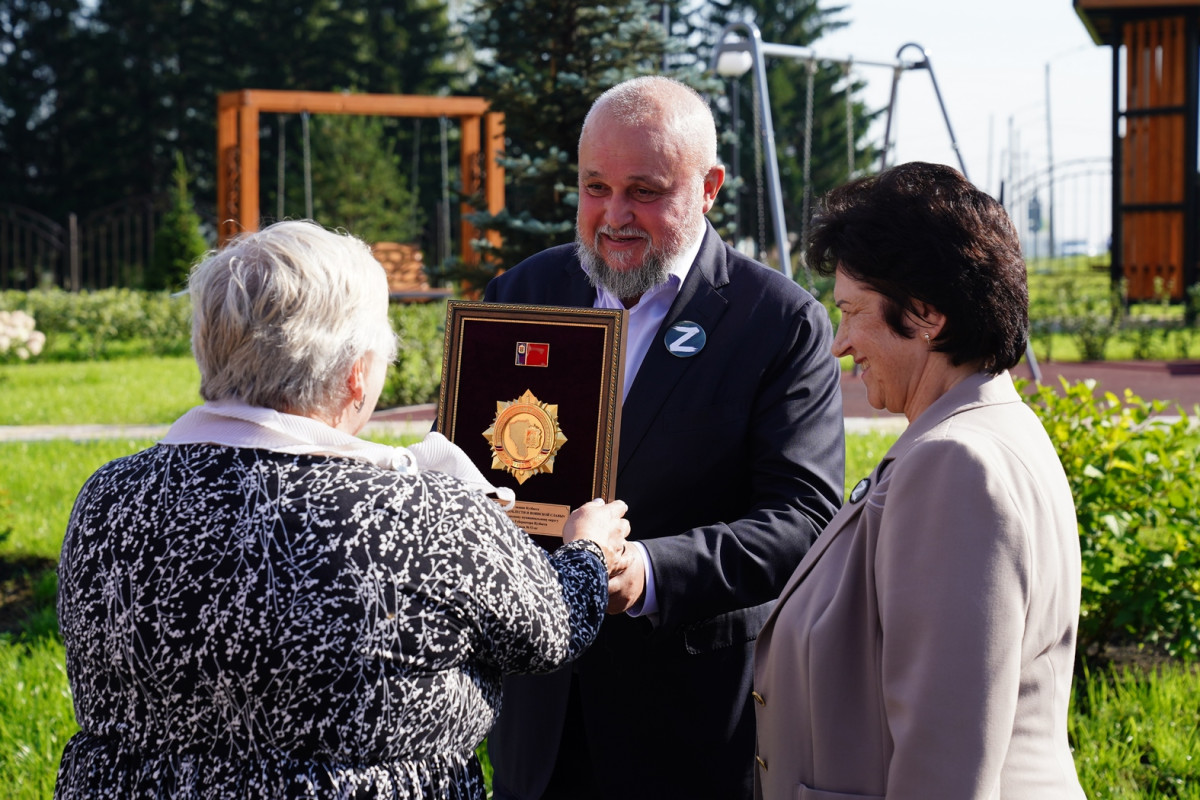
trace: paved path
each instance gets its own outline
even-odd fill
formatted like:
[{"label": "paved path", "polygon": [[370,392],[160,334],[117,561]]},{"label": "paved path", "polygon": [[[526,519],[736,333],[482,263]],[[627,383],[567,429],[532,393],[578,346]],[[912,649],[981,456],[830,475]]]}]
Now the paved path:
[{"label": "paved path", "polygon": [[[1039,364],[1042,382],[1056,387],[1060,376],[1072,382],[1089,378],[1097,380],[1097,391],[1112,391],[1119,395],[1127,388],[1146,400],[1157,399],[1167,402],[1170,410],[1179,405],[1191,416],[1200,416],[1196,411],[1200,403],[1200,361],[1192,362],[1096,362]],[[44,426],[0,426],[0,441],[34,441],[54,439],[68,439],[77,441],[111,438],[158,439],[166,433],[167,425],[48,425]],[[842,377],[844,414],[847,432],[854,433],[876,430],[899,432],[906,427],[904,416],[870,408],[866,398],[866,390],[860,377],[846,371]],[[369,435],[422,435],[429,431],[436,417],[436,405],[428,404],[377,411],[365,431]],[[1014,371],[1015,376],[1032,378],[1028,365],[1023,361]]]},{"label": "paved path", "polygon": [[[119,438],[142,439],[158,439],[164,436],[170,425],[56,425],[0,426],[0,442],[64,439],[79,441]],[[430,404],[377,411],[363,431],[369,436],[376,435],[400,436],[405,435],[422,436],[430,430],[436,417],[436,405]],[[875,430],[900,432],[905,426],[905,419],[893,415],[880,415],[876,417],[850,418],[845,419],[847,432],[860,432]]]},{"label": "paved path", "polygon": [[[1096,391],[1111,391],[1120,396],[1127,387],[1144,400],[1161,400],[1167,403],[1169,413],[1175,413],[1175,406],[1181,406],[1189,416],[1196,416],[1196,406],[1200,404],[1200,362],[1156,362],[1133,361],[1123,362],[1039,363],[1042,383],[1058,388],[1060,376],[1072,383],[1089,378],[1097,380]],[[867,401],[867,393],[862,379],[849,372],[843,372],[842,385],[844,414],[847,418],[904,419],[896,415],[871,408]],[[1028,363],[1023,360],[1013,371],[1015,377],[1033,379]]]}]

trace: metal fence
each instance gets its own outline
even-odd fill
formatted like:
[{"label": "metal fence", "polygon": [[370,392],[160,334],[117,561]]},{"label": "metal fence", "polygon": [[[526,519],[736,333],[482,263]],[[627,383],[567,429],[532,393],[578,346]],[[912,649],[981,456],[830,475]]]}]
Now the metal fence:
[{"label": "metal fence", "polygon": [[1106,253],[1111,245],[1112,223],[1112,163],[1108,158],[1083,158],[1058,162],[1053,166],[1030,173],[1014,183],[1005,196],[1005,206],[1021,236],[1026,259],[1037,260],[1044,258],[1075,257],[1097,258]]},{"label": "metal fence", "polygon": [[71,212],[62,224],[22,206],[0,203],[0,289],[30,290],[36,288],[57,287],[71,291],[140,286],[153,258],[155,233],[169,202],[166,195],[148,195],[129,199],[80,215]]}]

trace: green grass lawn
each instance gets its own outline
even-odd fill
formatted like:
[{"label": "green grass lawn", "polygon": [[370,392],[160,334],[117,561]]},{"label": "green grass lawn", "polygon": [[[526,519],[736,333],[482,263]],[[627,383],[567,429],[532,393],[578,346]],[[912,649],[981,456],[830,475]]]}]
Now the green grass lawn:
[{"label": "green grass lawn", "polygon": [[146,357],[112,361],[33,363],[0,365],[0,425],[95,424],[151,424],[172,422],[190,408],[199,404],[199,372],[194,360],[189,356],[155,358]]},{"label": "green grass lawn", "polygon": [[5,796],[14,800],[46,800],[51,797],[58,763],[67,740],[78,730],[65,670],[65,655],[62,643],[56,636],[25,637],[17,643],[0,637],[0,782]]},{"label": "green grass lawn", "polygon": [[[1154,673],[1103,670],[1076,682],[1076,699],[1070,725],[1077,766],[1089,798],[1200,798],[1200,737],[1200,681],[1192,668],[1168,663]],[[33,583],[41,608],[27,621],[25,634],[0,634],[0,786],[7,786],[13,800],[49,798],[62,747],[77,728],[72,712],[61,643],[54,628],[52,610],[54,582],[51,574]],[[152,444],[147,440],[115,440],[77,443],[61,441],[0,444],[0,486],[10,487],[12,537],[0,544],[0,562],[15,563],[20,556],[56,557],[75,492],[89,473],[103,462]],[[848,437],[847,487],[870,471],[896,435],[873,433]]]},{"label": "green grass lawn", "polygon": [[[0,785],[11,800],[43,800],[50,797],[61,749],[76,728],[53,608],[55,585],[53,569],[75,495],[86,478],[101,464],[153,444],[144,438],[88,441],[0,442],[0,583],[4,590],[0,600],[21,595],[30,612],[12,632],[0,633]],[[1077,768],[1089,798],[1200,798],[1200,680],[1192,667],[1168,662],[1151,671],[1100,668],[1077,679],[1070,728]],[[0,424],[169,422],[196,402],[197,373],[189,357],[82,364],[38,364],[0,367]],[[872,433],[847,437],[846,489],[870,472],[895,439],[895,434]]]},{"label": "green grass lawn", "polygon": [[[6,493],[11,506],[10,511],[11,533],[5,538],[0,538],[0,557],[23,559],[33,558],[57,561],[70,511],[76,495],[86,479],[99,467],[110,460],[136,451],[152,444],[150,440],[104,439],[82,442],[59,440],[40,442],[0,442],[0,492]],[[0,530],[3,530],[3,513],[0,509]]]},{"label": "green grass lawn", "polygon": [[1200,685],[1200,677],[1194,667],[1169,662],[1149,674],[1139,669],[1104,671],[1075,679],[1073,709],[1068,725],[1076,766],[1087,795],[1091,800],[1150,798],[1200,798]]}]

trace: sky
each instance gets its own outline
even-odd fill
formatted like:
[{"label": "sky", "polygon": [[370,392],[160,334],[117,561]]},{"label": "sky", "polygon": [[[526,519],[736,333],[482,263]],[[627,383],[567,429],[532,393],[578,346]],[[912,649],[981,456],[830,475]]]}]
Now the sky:
[{"label": "sky", "polygon": [[[1111,47],[1095,45],[1069,0],[1005,0],[985,3],[975,0],[822,0],[822,7],[847,6],[838,17],[850,24],[814,43],[817,54],[893,63],[901,46],[912,42],[922,47],[929,58],[969,179],[995,196],[1011,162],[1017,170],[1044,168],[1047,162],[1047,63],[1049,67],[1050,146],[1056,163],[1070,159],[1111,158]],[[927,70],[905,70],[899,82],[890,138],[896,147],[889,163],[917,160],[938,162],[960,167]],[[890,68],[860,64],[854,71],[869,85],[863,96],[870,109],[886,108],[894,75]],[[875,130],[875,142],[883,142],[882,117]],[[913,61],[920,53],[911,47],[903,55]]]}]

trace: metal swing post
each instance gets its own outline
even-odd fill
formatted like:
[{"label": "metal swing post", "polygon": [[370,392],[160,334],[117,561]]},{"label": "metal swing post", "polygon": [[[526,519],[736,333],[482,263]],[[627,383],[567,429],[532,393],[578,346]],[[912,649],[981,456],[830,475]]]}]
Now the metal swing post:
[{"label": "metal swing post", "polygon": [[[969,179],[965,163],[951,124],[928,54],[921,45],[909,42],[903,45],[897,50],[887,114],[884,139],[881,157],[881,171],[886,168],[892,120],[895,107],[899,80],[902,72],[911,69],[923,69],[928,72],[935,95],[946,126],[952,148],[956,156],[962,174]],[[907,48],[915,48],[920,54],[920,60],[906,63],[902,59],[902,55]]]},{"label": "metal swing post", "polygon": [[[762,137],[767,154],[768,186],[776,235],[781,258],[781,269],[792,278],[790,251],[783,214],[782,197],[764,62],[767,55],[811,62],[824,62],[848,65],[852,63],[892,68],[893,74],[879,170],[886,168],[899,79],[902,73],[910,69],[925,69],[928,73],[962,174],[969,179],[965,163],[955,135],[927,52],[918,44],[908,42],[899,48],[893,62],[875,62],[817,54],[810,48],[763,42],[758,28],[753,22],[733,22],[724,27],[711,56],[710,69],[723,76],[737,77],[752,69],[754,81],[759,90],[763,126]],[[1030,342],[1026,343],[1026,356],[1035,381],[1040,383],[1040,371]],[[902,55],[910,48],[916,48],[920,55],[919,61],[905,62]],[[738,32],[743,38],[728,38]]]},{"label": "metal swing post", "polygon": [[[790,247],[783,214],[782,193],[766,77],[761,34],[757,26],[750,22],[734,22],[725,26],[713,51],[710,68],[715,72],[723,74],[734,74],[723,72],[720,61],[721,53],[740,50],[749,53],[754,74],[753,79],[758,90],[762,145],[764,149],[767,173],[767,185],[772,221],[776,237],[780,270],[790,278],[794,278],[791,265]],[[741,29],[747,38],[725,45],[726,34]],[[748,67],[741,67],[737,74],[743,74]]]},{"label": "metal swing post", "polygon": [[310,220],[314,218],[312,181],[312,167],[310,137],[310,115],[308,110],[303,110],[301,114],[304,168],[304,182],[306,218]]},{"label": "metal swing post", "polygon": [[[928,54],[920,45],[913,43],[906,43],[897,50],[897,62],[901,63],[901,56],[907,48],[916,48],[921,56],[920,60],[911,64],[910,69],[925,69],[929,74],[932,86],[950,138],[952,148],[957,158],[962,175],[970,181],[966,166],[949,118]],[[897,68],[893,74],[893,78],[880,166],[881,171],[886,168],[892,119],[901,69]],[[1032,341],[1027,337],[1025,356],[1035,383],[1041,383],[1041,371],[1032,346]]]},{"label": "metal swing post", "polygon": [[[753,81],[758,90],[760,111],[762,123],[761,137],[766,156],[767,184],[771,213],[780,259],[780,270],[794,279],[791,264],[790,247],[783,212],[782,193],[769,95],[766,79],[765,60],[767,56],[804,60],[812,63],[825,62],[845,64],[853,60],[816,54],[811,48],[763,42],[759,28],[753,22],[739,21],[727,24],[721,32],[710,59],[710,69],[723,76],[738,77],[753,69]],[[908,65],[857,60],[853,63],[906,69]],[[743,38],[729,38],[732,33]],[[891,109],[889,104],[889,121]]]}]

